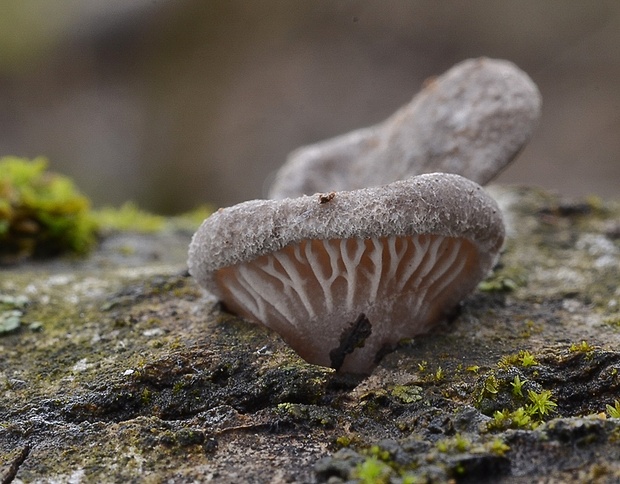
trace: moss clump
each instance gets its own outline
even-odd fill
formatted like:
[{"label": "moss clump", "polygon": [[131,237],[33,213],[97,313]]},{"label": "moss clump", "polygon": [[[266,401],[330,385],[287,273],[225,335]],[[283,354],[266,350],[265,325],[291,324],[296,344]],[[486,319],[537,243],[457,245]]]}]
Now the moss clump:
[{"label": "moss clump", "polygon": [[468,435],[457,433],[454,436],[436,440],[434,445],[414,439],[407,439],[399,442],[387,439],[355,453],[349,449],[337,451],[334,458],[342,461],[333,469],[338,469],[338,476],[344,480],[356,479],[355,483],[386,483],[454,482],[465,477],[472,482],[478,482],[490,475],[498,476],[509,473],[509,462],[505,455],[511,449],[500,437],[482,438],[472,434]]},{"label": "moss clump", "polygon": [[103,233],[126,231],[142,233],[155,233],[164,230],[185,231],[194,232],[204,220],[214,211],[210,205],[201,205],[192,211],[169,218],[147,212],[139,208],[135,203],[130,201],[125,203],[120,208],[106,207],[94,211],[93,216],[99,230]]},{"label": "moss clump", "polygon": [[468,452],[472,446],[472,442],[468,439],[460,434],[456,434],[453,438],[443,439],[439,440],[436,444],[436,447],[439,452],[446,453],[452,452],[461,453]]},{"label": "moss clump", "polygon": [[423,399],[423,388],[419,386],[411,385],[396,385],[391,389],[390,394],[394,397],[400,402],[405,404],[409,404],[417,402]]},{"label": "moss clump", "polygon": [[572,343],[569,349],[570,352],[583,353],[587,355],[591,355],[595,348],[586,341],[582,340],[580,344]]},{"label": "moss clump", "polygon": [[556,410],[557,404],[552,398],[552,393],[548,390],[543,390],[540,392],[535,392],[529,389],[527,397],[528,403],[524,406],[520,406],[516,410],[512,411],[505,409],[501,411],[494,411],[493,418],[487,425],[488,430],[503,430],[508,428],[525,429],[535,429],[545,421]]},{"label": "moss clump", "polygon": [[390,482],[390,474],[392,474],[392,469],[386,464],[374,457],[370,457],[358,465],[354,473],[355,477],[363,484],[378,484]]},{"label": "moss clump", "polygon": [[105,232],[116,231],[131,231],[143,233],[152,233],[160,231],[165,226],[165,218],[161,216],[156,215],[143,211],[134,202],[126,202],[120,208],[104,207],[94,212],[94,217],[99,229]]},{"label": "moss clump", "polygon": [[616,399],[614,402],[614,406],[612,406],[608,404],[606,406],[606,411],[610,418],[620,418],[620,402]]},{"label": "moss clump", "polygon": [[479,283],[478,289],[483,292],[494,293],[492,292],[503,293],[511,292],[520,287],[524,287],[527,282],[527,275],[521,266],[511,266],[509,267],[502,267],[485,280]]},{"label": "moss clump", "polygon": [[2,157],[0,161],[0,263],[7,263],[29,257],[50,256],[65,252],[71,252],[81,254],[87,252],[95,242],[95,225],[89,214],[90,203],[87,197],[80,193],[69,178],[46,171],[48,164],[47,160],[40,157],[31,161],[16,157]]},{"label": "moss clump", "polygon": [[515,354],[504,356],[498,364],[500,368],[508,369],[512,366],[517,367],[529,368],[530,367],[536,366],[539,364],[535,357],[528,350],[522,350]]}]

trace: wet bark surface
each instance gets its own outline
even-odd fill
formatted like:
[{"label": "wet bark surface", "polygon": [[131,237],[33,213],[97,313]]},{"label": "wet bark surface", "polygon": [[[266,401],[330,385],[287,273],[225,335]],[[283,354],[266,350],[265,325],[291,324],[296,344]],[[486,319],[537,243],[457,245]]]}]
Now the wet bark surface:
[{"label": "wet bark surface", "polygon": [[460,313],[428,335],[404,342],[365,379],[305,363],[273,333],[224,312],[217,302],[202,292],[186,272],[185,259],[190,233],[162,233],[157,235],[113,234],[89,258],[33,262],[0,270],[0,482],[184,482],[213,480],[217,482],[342,482],[358,478],[371,482],[531,482],[542,478],[567,482],[615,482],[620,478],[619,451],[620,401],[620,204],[595,200],[568,200],[533,189],[490,187],[505,214],[509,237],[496,270],[460,308]]}]

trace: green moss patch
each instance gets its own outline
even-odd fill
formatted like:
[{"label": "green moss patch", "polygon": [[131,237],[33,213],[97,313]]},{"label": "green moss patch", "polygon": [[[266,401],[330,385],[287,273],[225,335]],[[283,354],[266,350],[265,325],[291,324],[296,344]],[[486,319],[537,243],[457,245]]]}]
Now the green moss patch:
[{"label": "green moss patch", "polygon": [[2,157],[0,161],[0,263],[5,263],[33,256],[47,256],[65,252],[86,253],[95,242],[95,224],[89,215],[90,201],[80,193],[69,178],[47,171],[48,161],[43,158],[37,158],[31,161],[16,157]]},{"label": "green moss patch", "polygon": [[105,207],[93,211],[92,216],[96,223],[98,231],[102,234],[113,232],[123,232],[127,231],[145,234],[151,234],[166,230],[177,231],[194,232],[204,220],[214,211],[213,207],[207,204],[201,205],[191,211],[171,217],[166,217],[148,212],[140,208],[136,203],[129,201],[118,208],[112,207]]}]

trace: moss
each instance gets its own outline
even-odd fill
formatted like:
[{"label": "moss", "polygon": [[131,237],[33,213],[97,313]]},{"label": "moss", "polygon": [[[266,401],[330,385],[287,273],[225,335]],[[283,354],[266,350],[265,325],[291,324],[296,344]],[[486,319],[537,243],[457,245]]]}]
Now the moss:
[{"label": "moss", "polygon": [[388,483],[390,474],[392,474],[392,469],[387,465],[375,457],[370,457],[363,462],[355,469],[354,476],[358,479],[360,483],[367,484],[377,484]]},{"label": "moss", "polygon": [[[355,466],[348,473],[340,474],[343,479],[356,479],[360,482],[451,482],[455,478],[466,476],[474,482],[481,481],[492,475],[496,477],[505,474],[510,470],[505,454],[510,451],[510,446],[502,439],[498,437],[480,439],[476,436],[458,433],[453,436],[439,439],[432,445],[414,440],[404,441],[400,443],[389,439],[383,440],[379,443],[360,450],[358,455],[364,456],[361,460],[353,458],[350,450],[339,452],[347,460],[355,462]],[[415,457],[406,455],[415,448]]]},{"label": "moss", "polygon": [[422,387],[413,385],[396,385],[390,391],[391,395],[403,403],[406,404],[417,402],[423,399],[423,391]]},{"label": "moss", "polygon": [[578,344],[574,343],[570,345],[569,351],[574,352],[579,352],[587,354],[585,355],[590,355],[595,349],[594,347],[590,345],[587,341],[583,340]]},{"label": "moss", "polygon": [[436,444],[436,447],[439,452],[446,453],[452,452],[461,453],[469,451],[472,445],[471,441],[467,438],[461,434],[457,434],[452,438],[439,440]]},{"label": "moss", "polygon": [[526,272],[522,266],[500,266],[493,274],[483,281],[479,283],[478,290],[485,292],[493,292],[504,293],[511,292],[520,287],[524,287],[527,282]]},{"label": "moss", "polygon": [[351,433],[339,436],[335,439],[334,443],[337,448],[344,448],[351,447],[355,445],[361,445],[362,442],[359,435],[355,433]]},{"label": "moss", "polygon": [[501,438],[496,438],[486,444],[486,449],[490,452],[494,454],[502,457],[510,450],[510,446],[506,444]]},{"label": "moss", "polygon": [[513,395],[520,397],[523,397],[523,385],[527,380],[522,381],[519,375],[516,375],[511,383]]},{"label": "moss", "polygon": [[515,354],[509,355],[503,357],[498,364],[499,367],[504,369],[508,368],[512,366],[527,368],[535,366],[539,364],[535,357],[528,350],[522,350]]},{"label": "moss", "polygon": [[[480,378],[476,386],[477,397],[474,404],[482,413],[494,417],[488,424],[489,429],[524,428],[531,428],[532,424],[537,424],[549,417],[556,404],[551,398],[551,392],[535,381],[535,370],[530,370],[530,366],[521,364],[521,356],[513,355],[503,357],[498,365],[498,370],[493,370]],[[523,371],[530,371],[531,378],[526,378]],[[521,355],[526,354],[533,359],[533,355],[528,352],[520,352]],[[507,360],[513,361],[514,366],[507,364]]]},{"label": "moss", "polygon": [[519,335],[524,338],[529,338],[535,334],[540,334],[543,330],[542,324],[538,324],[531,320],[528,319],[524,321],[524,328]]},{"label": "moss", "polygon": [[524,407],[518,407],[514,412],[504,408],[502,411],[496,411],[493,415],[493,419],[487,423],[487,430],[503,430],[511,428],[514,429],[526,429],[531,430],[535,428],[539,425],[539,422],[533,420],[531,415],[528,413]]},{"label": "moss", "polygon": [[213,211],[213,207],[209,205],[201,205],[192,211],[168,218],[148,212],[138,207],[136,203],[129,201],[118,208],[106,207],[93,211],[93,217],[100,232],[104,233],[128,231],[146,234],[155,233],[166,230],[193,232]]},{"label": "moss", "polygon": [[617,315],[606,317],[603,319],[603,323],[615,329],[620,329],[620,313],[617,314]]},{"label": "moss", "polygon": [[606,411],[610,418],[620,418],[620,402],[616,399],[613,406],[608,404],[606,406]]},{"label": "moss", "polygon": [[479,365],[471,365],[467,367],[464,369],[468,372],[475,373],[473,374],[478,374],[480,367]]},{"label": "moss", "polygon": [[152,214],[140,209],[134,202],[127,202],[119,208],[105,207],[97,210],[92,213],[99,229],[104,232],[115,231],[133,231],[143,233],[152,233],[161,230],[165,224],[165,217]]},{"label": "moss", "polygon": [[542,419],[555,411],[557,404],[552,398],[552,394],[550,390],[544,390],[540,392],[536,392],[532,390],[528,390],[528,398],[530,402],[525,408],[527,413],[532,416]]},{"label": "moss", "polygon": [[[280,418],[282,423],[287,422],[308,425],[315,427],[318,426],[326,428],[333,428],[335,424],[335,419],[333,413],[320,406],[285,402],[276,405],[275,414]],[[350,446],[351,440],[345,439],[336,443],[339,445],[348,443]]]},{"label": "moss", "polygon": [[64,176],[47,171],[48,161],[43,158],[37,158],[31,161],[15,157],[2,157],[0,161],[0,264],[35,256],[48,256],[66,252],[85,254],[95,243],[95,224],[89,213],[90,201],[78,191],[71,180]]}]

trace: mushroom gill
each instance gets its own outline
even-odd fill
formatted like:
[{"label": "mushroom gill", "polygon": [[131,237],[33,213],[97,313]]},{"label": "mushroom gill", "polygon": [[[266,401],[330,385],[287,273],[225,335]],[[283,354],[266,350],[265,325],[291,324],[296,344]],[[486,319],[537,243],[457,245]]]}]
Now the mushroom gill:
[{"label": "mushroom gill", "polygon": [[438,173],[420,176],[379,187],[281,200],[255,200],[220,210],[205,221],[193,238],[189,254],[190,273],[207,289],[221,299],[230,311],[274,329],[307,362],[355,373],[369,373],[383,355],[400,341],[428,331],[472,291],[493,265],[503,242],[504,230],[500,212],[494,201],[475,183],[457,175]]}]

